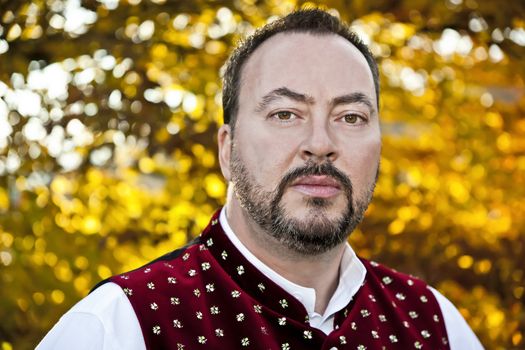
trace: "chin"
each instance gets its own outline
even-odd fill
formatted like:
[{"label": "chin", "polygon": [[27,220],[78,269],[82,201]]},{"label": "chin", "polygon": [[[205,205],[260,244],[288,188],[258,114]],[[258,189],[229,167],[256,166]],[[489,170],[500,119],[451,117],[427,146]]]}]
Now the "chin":
[{"label": "chin", "polygon": [[334,201],[330,199],[315,197],[311,197],[301,200],[300,204],[285,206],[285,211],[289,217],[293,218],[296,220],[306,222],[316,222],[320,220],[324,221],[329,220],[340,220],[344,214],[346,207],[346,203],[334,203]]}]

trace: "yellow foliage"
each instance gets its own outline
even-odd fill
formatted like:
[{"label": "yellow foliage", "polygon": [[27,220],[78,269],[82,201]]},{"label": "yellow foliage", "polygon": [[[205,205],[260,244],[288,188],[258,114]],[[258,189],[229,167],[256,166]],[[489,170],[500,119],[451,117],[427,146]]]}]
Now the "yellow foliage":
[{"label": "yellow foliage", "polygon": [[428,280],[455,303],[488,349],[525,348],[524,307],[523,241],[525,233],[525,100],[523,71],[525,51],[521,37],[524,26],[522,2],[477,2],[475,10],[470,2],[421,0],[413,4],[373,1],[243,1],[217,3],[197,1],[134,1],[120,2],[113,11],[103,1],[89,6],[97,15],[95,23],[84,23],[74,30],[60,20],[54,5],[44,1],[14,2],[1,14],[0,67],[0,281],[0,301],[2,350],[33,348],[58,317],[103,278],[137,267],[188,242],[205,227],[211,214],[224,203],[227,185],[220,174],[216,152],[217,129],[222,123],[220,69],[234,44],[257,26],[296,7],[321,6],[349,22],[378,58],[381,81],[380,115],[383,138],[381,169],[373,201],[360,228],[350,238],[358,253]]},{"label": "yellow foliage", "polygon": [[226,188],[225,183],[224,185],[224,180],[215,174],[209,174],[204,178],[205,188],[208,195],[213,198],[222,198],[225,196]]}]

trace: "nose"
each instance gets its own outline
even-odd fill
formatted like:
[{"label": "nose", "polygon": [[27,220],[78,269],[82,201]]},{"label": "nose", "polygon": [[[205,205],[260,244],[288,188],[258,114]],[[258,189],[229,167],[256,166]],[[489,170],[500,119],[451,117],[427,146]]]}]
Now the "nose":
[{"label": "nose", "polygon": [[338,156],[338,153],[334,137],[330,131],[328,123],[324,120],[323,121],[312,123],[309,134],[305,138],[301,146],[300,151],[301,158],[305,161],[312,161],[316,163],[322,163],[328,161],[332,162],[336,160]]}]

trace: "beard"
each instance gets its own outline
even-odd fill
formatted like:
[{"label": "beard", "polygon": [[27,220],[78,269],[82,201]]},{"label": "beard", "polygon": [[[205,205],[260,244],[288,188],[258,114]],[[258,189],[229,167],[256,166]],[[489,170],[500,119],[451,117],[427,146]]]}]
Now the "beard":
[{"label": "beard", "polygon": [[[241,205],[249,216],[264,232],[278,241],[281,245],[298,254],[308,256],[321,254],[326,252],[347,240],[350,234],[362,220],[365,212],[371,200],[377,177],[365,192],[364,197],[354,199],[353,187],[350,179],[330,162],[319,164],[308,162],[303,166],[293,169],[285,174],[274,191],[265,191],[248,170],[233,146],[231,156],[230,170],[235,193]],[[295,218],[288,214],[283,206],[282,199],[287,188],[299,177],[321,175],[330,176],[338,182],[346,200],[346,206],[338,217],[334,218],[328,217],[327,209],[334,204],[329,199],[313,197],[304,200],[308,210],[308,215],[300,219]]]}]

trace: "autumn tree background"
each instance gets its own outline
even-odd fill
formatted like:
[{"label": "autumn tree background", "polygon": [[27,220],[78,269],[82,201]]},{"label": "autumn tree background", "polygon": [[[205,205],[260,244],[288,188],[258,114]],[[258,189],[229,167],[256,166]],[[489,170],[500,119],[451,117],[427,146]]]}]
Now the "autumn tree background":
[{"label": "autumn tree background", "polygon": [[383,138],[383,156],[375,198],[360,229],[351,235],[351,243],[360,254],[425,279],[453,301],[488,349],[525,349],[524,272],[525,212],[525,3],[521,1],[423,0],[328,1],[315,4],[292,0],[175,1],[155,0],[101,1],[58,0],[0,1],[0,320],[0,349],[32,349],[59,318],[100,280],[136,267],[186,243],[206,225],[211,214],[223,203],[226,188],[216,161],[216,130],[222,122],[219,71],[235,42],[259,26],[300,6],[320,6],[348,21],[378,58],[381,74],[381,111]]}]

